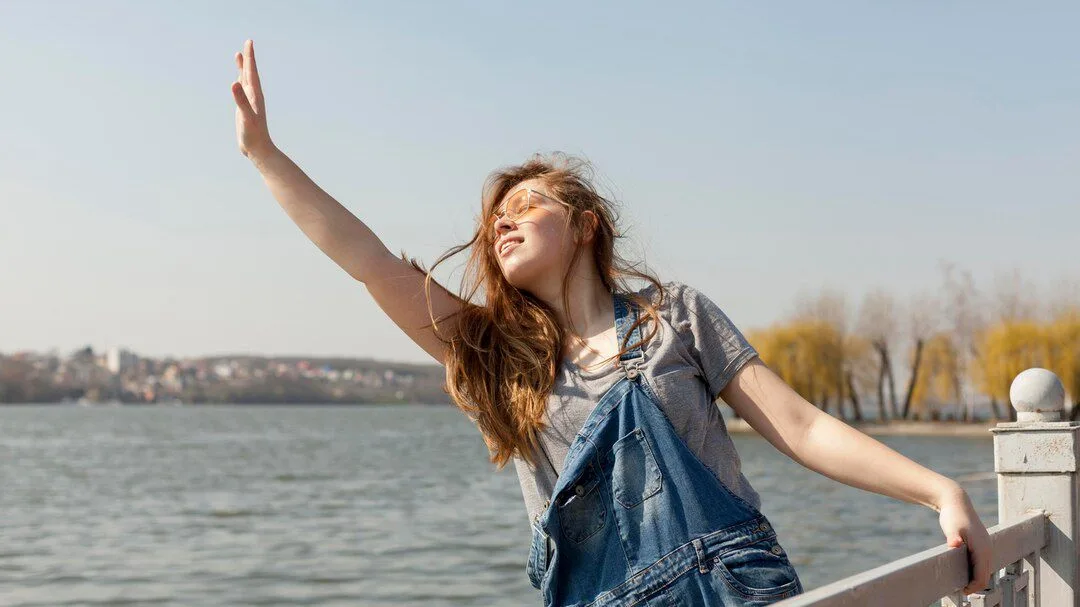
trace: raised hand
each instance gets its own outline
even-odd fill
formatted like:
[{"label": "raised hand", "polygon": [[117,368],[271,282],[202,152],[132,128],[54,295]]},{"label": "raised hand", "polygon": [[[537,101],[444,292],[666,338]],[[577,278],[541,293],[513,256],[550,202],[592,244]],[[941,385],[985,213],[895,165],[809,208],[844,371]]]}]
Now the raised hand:
[{"label": "raised hand", "polygon": [[237,81],[230,86],[237,108],[235,114],[236,130],[239,148],[244,155],[251,158],[270,152],[274,149],[268,130],[263,93],[256,65],[252,40],[246,40],[242,52],[235,53],[235,61],[239,72]]},{"label": "raised hand", "polygon": [[432,316],[439,320],[440,332],[451,332],[458,313],[468,303],[451,293],[434,281],[429,282],[426,274],[391,252],[367,225],[315,183],[289,158],[274,145],[268,132],[262,87],[256,66],[252,40],[246,40],[242,53],[236,53],[235,59],[239,74],[231,88],[236,105],[236,131],[240,151],[249,158],[282,208],[312,242],[354,279],[363,283],[381,308],[411,339],[441,363],[446,355],[445,337],[436,333],[431,324]]}]

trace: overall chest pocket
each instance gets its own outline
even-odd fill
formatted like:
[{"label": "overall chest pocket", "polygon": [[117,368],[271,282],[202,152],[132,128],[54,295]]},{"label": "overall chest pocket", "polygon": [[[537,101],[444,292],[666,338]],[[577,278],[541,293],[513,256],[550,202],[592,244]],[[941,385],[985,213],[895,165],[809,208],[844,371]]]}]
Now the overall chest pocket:
[{"label": "overall chest pocket", "polygon": [[560,530],[564,537],[576,543],[582,542],[600,531],[605,525],[607,512],[601,492],[600,475],[595,465],[589,464],[575,482],[568,486],[557,503]]},{"label": "overall chest pocket", "polygon": [[612,472],[612,490],[614,498],[622,507],[630,509],[635,507],[662,490],[662,475],[654,457],[649,441],[641,428],[637,428],[615,442],[608,456]]}]

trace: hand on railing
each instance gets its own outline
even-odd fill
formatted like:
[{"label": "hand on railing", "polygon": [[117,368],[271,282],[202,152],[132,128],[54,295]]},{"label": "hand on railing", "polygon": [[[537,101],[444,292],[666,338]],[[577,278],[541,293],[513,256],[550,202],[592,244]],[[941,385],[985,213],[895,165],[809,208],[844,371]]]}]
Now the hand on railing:
[{"label": "hand on railing", "polygon": [[939,523],[945,535],[947,545],[951,548],[967,545],[970,581],[963,589],[964,593],[969,594],[981,591],[989,586],[993,559],[991,544],[987,530],[975,511],[970,499],[966,492],[958,486],[955,490],[943,497],[939,503]]}]

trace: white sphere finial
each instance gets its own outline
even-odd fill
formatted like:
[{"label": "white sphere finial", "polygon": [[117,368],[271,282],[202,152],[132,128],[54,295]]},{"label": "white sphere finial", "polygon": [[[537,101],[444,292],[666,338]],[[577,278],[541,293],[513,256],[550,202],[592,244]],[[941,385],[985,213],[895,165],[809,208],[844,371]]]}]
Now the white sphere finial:
[{"label": "white sphere finial", "polygon": [[1050,421],[1059,421],[1065,406],[1065,394],[1063,384],[1053,372],[1042,368],[1031,368],[1020,373],[1013,381],[1010,388],[1010,400],[1017,413],[1017,422]]}]

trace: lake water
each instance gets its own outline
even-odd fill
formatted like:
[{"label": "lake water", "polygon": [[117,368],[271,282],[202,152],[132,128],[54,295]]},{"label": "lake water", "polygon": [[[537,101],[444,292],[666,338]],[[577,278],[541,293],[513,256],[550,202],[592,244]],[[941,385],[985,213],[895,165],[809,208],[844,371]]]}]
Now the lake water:
[{"label": "lake water", "polygon": [[[524,575],[530,529],[513,466],[495,472],[476,429],[455,408],[400,405],[352,407],[0,407],[0,605],[540,605],[539,596]],[[735,436],[747,477],[762,496],[764,510],[808,589],[944,542],[934,511],[844,486],[797,465],[757,436]],[[987,438],[881,437],[881,441],[924,465],[962,481],[988,528],[997,522],[992,440]]]}]

